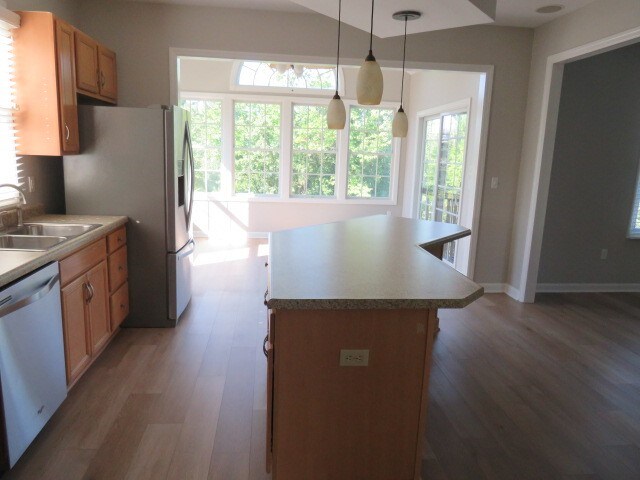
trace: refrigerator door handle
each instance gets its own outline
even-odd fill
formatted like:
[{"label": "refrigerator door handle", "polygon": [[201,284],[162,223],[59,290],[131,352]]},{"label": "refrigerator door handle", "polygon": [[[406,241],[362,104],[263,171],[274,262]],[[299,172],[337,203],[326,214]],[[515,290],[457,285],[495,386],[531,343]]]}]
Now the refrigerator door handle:
[{"label": "refrigerator door handle", "polygon": [[182,249],[185,251],[180,251],[178,255],[178,259],[181,259],[186,257],[194,253],[195,249],[195,244],[194,240],[190,240],[187,244],[186,246],[190,247],[186,249]]},{"label": "refrigerator door handle", "polygon": [[[185,214],[187,230],[189,230],[191,226],[195,186],[195,171],[193,151],[189,122],[185,122],[185,134],[183,148],[183,152],[188,156],[189,170],[188,174],[189,176],[189,190],[190,192],[188,209],[185,209]],[[183,169],[186,165],[186,162],[183,162]]]}]

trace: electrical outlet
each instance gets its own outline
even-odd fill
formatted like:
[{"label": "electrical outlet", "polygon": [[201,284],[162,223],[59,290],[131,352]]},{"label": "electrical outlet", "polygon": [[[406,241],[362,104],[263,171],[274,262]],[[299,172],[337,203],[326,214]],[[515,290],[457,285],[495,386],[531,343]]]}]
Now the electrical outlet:
[{"label": "electrical outlet", "polygon": [[27,176],[28,187],[28,191],[29,193],[33,193],[35,190],[35,179],[33,176],[29,176],[28,178]]},{"label": "electrical outlet", "polygon": [[491,180],[491,189],[497,189],[499,185],[499,178],[497,177],[492,177]]},{"label": "electrical outlet", "polygon": [[608,256],[608,249],[602,249],[601,252],[600,259],[602,260],[606,260]]},{"label": "electrical outlet", "polygon": [[369,350],[351,350],[341,349],[340,352],[340,366],[364,367],[368,366],[369,358]]}]

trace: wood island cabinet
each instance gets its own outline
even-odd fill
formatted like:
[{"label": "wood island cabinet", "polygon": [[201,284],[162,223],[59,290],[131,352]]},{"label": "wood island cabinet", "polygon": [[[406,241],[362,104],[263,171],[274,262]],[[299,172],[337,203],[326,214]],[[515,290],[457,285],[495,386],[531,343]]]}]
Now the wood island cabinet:
[{"label": "wood island cabinet", "polygon": [[114,232],[75,252],[60,261],[61,293],[67,381],[69,387],[73,386],[118,331],[120,325],[128,313],[128,297],[126,244],[123,240],[117,250],[111,251],[109,239],[115,235],[125,240],[124,226]]},{"label": "wood island cabinet", "polygon": [[79,137],[77,104],[97,101],[113,104],[117,102],[116,54],[49,12],[18,12],[21,18],[21,25],[14,33],[16,100],[18,109],[15,119],[19,138],[18,153],[24,155],[62,156],[79,153]]}]

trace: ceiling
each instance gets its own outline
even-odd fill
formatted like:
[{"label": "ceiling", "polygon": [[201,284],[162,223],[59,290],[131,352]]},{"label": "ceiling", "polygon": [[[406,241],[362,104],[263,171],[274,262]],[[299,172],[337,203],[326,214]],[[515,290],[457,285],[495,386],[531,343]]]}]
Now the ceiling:
[{"label": "ceiling", "polygon": [[[496,4],[495,22],[472,4],[481,5],[491,4],[494,0],[377,0],[376,5],[376,17],[374,21],[374,32],[376,36],[383,37],[402,34],[402,23],[390,18],[390,12],[409,9],[415,9],[425,13],[430,6],[437,6],[439,19],[430,23],[428,14],[419,20],[409,23],[408,29],[410,33],[482,23],[492,23],[505,26],[536,27],[553,19],[571,12],[595,0],[495,0]],[[337,19],[337,0],[127,0],[141,2],[224,7],[246,9],[297,12],[316,11]],[[370,0],[348,0],[343,2],[343,21],[368,32],[369,26],[369,17],[361,10],[369,11]],[[534,11],[539,7],[556,4],[564,7],[560,12],[552,14],[539,14]]]}]

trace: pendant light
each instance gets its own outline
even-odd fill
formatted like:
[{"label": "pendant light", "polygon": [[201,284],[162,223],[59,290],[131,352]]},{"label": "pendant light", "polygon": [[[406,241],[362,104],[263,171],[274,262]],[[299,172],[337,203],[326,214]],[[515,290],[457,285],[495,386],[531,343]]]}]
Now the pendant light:
[{"label": "pendant light", "polygon": [[401,11],[393,14],[393,18],[397,20],[404,20],[404,40],[403,53],[402,74],[401,93],[400,106],[394,117],[392,125],[392,133],[393,137],[403,138],[407,136],[408,130],[408,119],[403,107],[403,97],[405,68],[406,50],[407,30],[407,24],[408,20],[414,20],[420,18],[421,14],[420,12],[412,11]]},{"label": "pendant light", "polygon": [[362,105],[379,105],[382,99],[383,87],[383,77],[381,69],[372,52],[373,27],[374,11],[374,0],[372,0],[370,40],[369,52],[365,60],[358,73],[356,89],[358,103]]},{"label": "pendant light", "polygon": [[340,42],[341,18],[341,0],[339,0],[338,31],[338,39],[336,67],[336,89],[335,94],[329,104],[327,112],[327,125],[329,129],[340,130],[345,127],[346,119],[346,112],[344,104],[338,92],[339,88],[339,64]]}]

